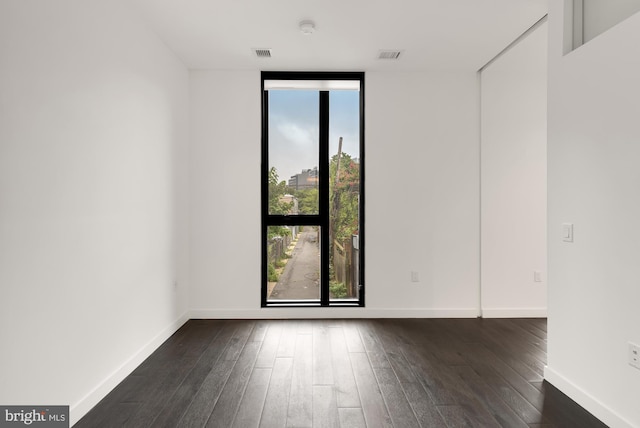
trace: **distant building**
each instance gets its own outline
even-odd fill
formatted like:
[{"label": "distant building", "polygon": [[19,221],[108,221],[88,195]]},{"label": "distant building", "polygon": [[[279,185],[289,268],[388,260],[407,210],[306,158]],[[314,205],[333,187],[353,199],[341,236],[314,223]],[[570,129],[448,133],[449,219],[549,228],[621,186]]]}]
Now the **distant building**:
[{"label": "distant building", "polygon": [[291,189],[296,190],[300,190],[318,187],[318,167],[314,167],[313,169],[302,170],[302,172],[291,177],[288,181],[288,185]]}]

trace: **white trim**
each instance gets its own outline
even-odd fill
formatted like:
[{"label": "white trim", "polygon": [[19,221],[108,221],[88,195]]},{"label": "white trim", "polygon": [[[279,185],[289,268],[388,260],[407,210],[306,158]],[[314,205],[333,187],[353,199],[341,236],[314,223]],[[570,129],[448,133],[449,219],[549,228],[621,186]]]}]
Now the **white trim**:
[{"label": "white trim", "polygon": [[478,302],[477,311],[478,317],[483,317],[483,285],[482,281],[483,269],[483,254],[482,250],[483,238],[483,230],[482,226],[483,222],[482,211],[483,194],[482,189],[482,175],[483,145],[482,134],[483,130],[482,125],[483,120],[482,95],[482,70],[479,70],[476,74],[478,101],[478,156],[478,209],[478,258],[478,271],[477,284],[478,288],[477,293]]},{"label": "white trim", "polygon": [[270,79],[264,79],[264,90],[343,90],[360,91],[360,80],[342,80],[338,79],[320,80],[292,80],[284,79],[280,80]]},{"label": "white trim", "polygon": [[545,366],[544,371],[544,378],[550,383],[560,390],[581,406],[603,422],[605,424],[613,428],[632,428],[635,426],[597,399],[566,378],[549,366]]},{"label": "white trim", "polygon": [[84,416],[147,358],[154,352],[174,333],[189,320],[186,312],[163,330],[134,354],[112,373],[107,377],[91,391],[77,402],[70,406],[70,426],[72,426]]},{"label": "white trim", "polygon": [[485,318],[547,318],[547,308],[482,308],[482,316]]},{"label": "white trim", "polygon": [[270,307],[271,308],[247,309],[239,309],[235,310],[225,309],[195,309],[190,311],[190,319],[313,319],[358,318],[477,318],[477,308],[451,309],[379,309],[357,308],[340,308],[336,307],[322,308],[292,308]]}]

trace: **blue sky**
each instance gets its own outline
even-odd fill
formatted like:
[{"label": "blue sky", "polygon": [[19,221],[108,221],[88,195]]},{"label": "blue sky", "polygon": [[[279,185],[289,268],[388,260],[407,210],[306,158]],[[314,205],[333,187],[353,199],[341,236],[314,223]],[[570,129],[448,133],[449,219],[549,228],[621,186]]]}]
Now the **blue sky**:
[{"label": "blue sky", "polygon": [[[295,90],[270,90],[269,95],[269,167],[275,166],[278,171],[279,179],[285,181],[302,170],[319,166],[318,153],[318,102],[319,96],[317,91]],[[330,155],[337,154],[339,137],[343,136],[343,151],[355,158],[359,157],[359,93],[355,91],[330,91]]]}]

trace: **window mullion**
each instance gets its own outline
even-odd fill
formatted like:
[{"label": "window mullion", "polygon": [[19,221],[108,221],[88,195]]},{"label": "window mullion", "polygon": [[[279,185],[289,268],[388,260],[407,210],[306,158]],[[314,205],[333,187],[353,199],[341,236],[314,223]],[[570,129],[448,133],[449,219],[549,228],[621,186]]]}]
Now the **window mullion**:
[{"label": "window mullion", "polygon": [[320,167],[319,171],[320,179],[319,187],[321,232],[321,263],[320,288],[321,306],[329,306],[329,251],[330,247],[329,220],[329,135],[329,91],[321,91],[319,98],[319,151]]}]

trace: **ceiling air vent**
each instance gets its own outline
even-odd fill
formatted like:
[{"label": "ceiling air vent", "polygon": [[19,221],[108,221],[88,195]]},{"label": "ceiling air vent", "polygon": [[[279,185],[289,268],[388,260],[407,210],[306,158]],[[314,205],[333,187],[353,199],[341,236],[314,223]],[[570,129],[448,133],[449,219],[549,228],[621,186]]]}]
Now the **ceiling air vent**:
[{"label": "ceiling air vent", "polygon": [[261,49],[257,48],[252,50],[254,51],[256,56],[260,58],[271,58],[272,55],[271,50],[272,49]]},{"label": "ceiling air vent", "polygon": [[378,59],[389,59],[393,60],[398,59],[402,51],[398,50],[380,50],[379,52]]}]

